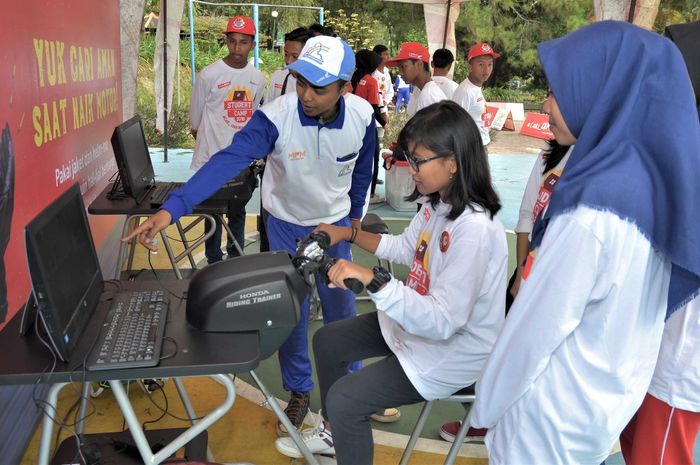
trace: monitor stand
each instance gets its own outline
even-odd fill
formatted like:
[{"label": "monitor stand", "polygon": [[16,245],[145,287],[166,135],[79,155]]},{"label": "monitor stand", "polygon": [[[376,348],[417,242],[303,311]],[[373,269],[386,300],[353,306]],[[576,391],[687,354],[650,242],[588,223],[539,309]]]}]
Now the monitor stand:
[{"label": "monitor stand", "polygon": [[22,318],[20,325],[20,335],[26,336],[33,325],[36,324],[38,305],[34,295],[33,291],[31,291],[25,304],[23,308]]}]

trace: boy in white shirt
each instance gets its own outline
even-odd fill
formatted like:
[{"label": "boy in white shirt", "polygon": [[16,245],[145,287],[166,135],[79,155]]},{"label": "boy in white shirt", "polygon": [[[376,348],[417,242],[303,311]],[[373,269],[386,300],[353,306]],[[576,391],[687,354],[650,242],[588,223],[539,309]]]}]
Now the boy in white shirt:
[{"label": "boy in white shirt", "polygon": [[437,84],[438,84],[448,99],[451,99],[455,90],[459,85],[448,76],[454,62],[454,54],[448,49],[442,48],[436,50],[433,54],[431,65],[433,69],[433,73],[432,80]]},{"label": "boy in white shirt", "polygon": [[270,77],[267,93],[265,99],[265,103],[271,102],[282,95],[295,92],[296,80],[287,67],[292,63],[297,60],[305,43],[311,35],[310,31],[304,27],[299,27],[284,35],[284,56],[285,66],[275,71]]},{"label": "boy in white shirt", "polygon": [[387,66],[397,66],[404,81],[415,86],[407,108],[407,113],[409,117],[413,116],[417,111],[439,101],[447,99],[444,93],[436,83],[432,81],[429,67],[430,55],[428,49],[418,42],[408,42],[401,44],[398,55],[387,62]]},{"label": "boy in white shirt", "polygon": [[[265,91],[265,79],[263,74],[248,63],[248,56],[254,45],[255,27],[251,18],[237,15],[229,20],[225,33],[229,54],[204,68],[199,74],[192,92],[190,111],[191,131],[196,143],[190,168],[194,170],[201,168],[212,155],[230,144],[234,134],[244,127],[260,104]],[[242,249],[244,245],[244,231],[246,210],[236,202],[231,202],[227,214],[229,227]],[[208,264],[222,260],[223,256],[221,249],[221,224],[217,221],[214,233],[205,243],[205,253]],[[229,256],[237,256],[238,252],[233,244],[233,238],[228,237],[227,250]]]},{"label": "boy in white shirt", "polygon": [[467,53],[468,67],[469,72],[467,78],[455,89],[452,99],[463,107],[472,117],[477,124],[481,134],[484,147],[490,143],[489,129],[484,126],[484,122],[482,118],[486,106],[486,102],[482,92],[482,87],[492,74],[495,60],[501,56],[487,43],[480,43],[471,47]]}]

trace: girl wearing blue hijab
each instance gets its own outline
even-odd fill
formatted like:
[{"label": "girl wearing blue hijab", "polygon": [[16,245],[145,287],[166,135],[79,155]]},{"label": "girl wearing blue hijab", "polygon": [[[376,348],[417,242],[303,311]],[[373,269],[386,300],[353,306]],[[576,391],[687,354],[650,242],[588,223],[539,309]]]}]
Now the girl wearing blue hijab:
[{"label": "girl wearing blue hijab", "polygon": [[693,298],[700,288],[700,128],[685,64],[676,47],[668,39],[626,23],[605,20],[539,46],[539,57],[552,90],[544,105],[558,143],[575,146],[545,214],[535,224],[527,274],[478,384],[471,426],[490,429],[486,437],[490,463],[599,463],[604,460],[622,430],[641,403],[652,376],[666,317]]}]

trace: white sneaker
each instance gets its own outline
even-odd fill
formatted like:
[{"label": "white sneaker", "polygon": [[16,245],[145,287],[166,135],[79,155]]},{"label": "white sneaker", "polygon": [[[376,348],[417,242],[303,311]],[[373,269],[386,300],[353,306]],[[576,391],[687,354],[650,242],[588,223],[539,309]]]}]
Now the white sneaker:
[{"label": "white sneaker", "polygon": [[386,202],[385,198],[375,194],[370,197],[369,204],[372,205],[381,204]]},{"label": "white sneaker", "polygon": [[[324,421],[321,419],[320,424],[313,428],[308,429],[301,432],[301,437],[305,444],[312,454],[331,455],[335,455],[335,451],[331,431],[325,429]],[[294,458],[299,458],[304,457],[290,436],[276,439],[275,444],[276,449],[283,455]]]}]

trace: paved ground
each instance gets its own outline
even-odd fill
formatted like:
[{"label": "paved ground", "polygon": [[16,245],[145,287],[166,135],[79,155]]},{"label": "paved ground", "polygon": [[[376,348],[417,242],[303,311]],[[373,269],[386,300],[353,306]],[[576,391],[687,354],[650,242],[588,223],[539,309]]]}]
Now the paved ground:
[{"label": "paved ground", "polygon": [[492,141],[488,147],[489,153],[510,154],[538,154],[541,149],[547,145],[544,140],[518,134],[523,123],[522,121],[515,121],[515,131],[499,131],[492,134]]}]

